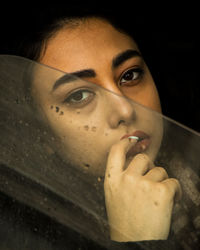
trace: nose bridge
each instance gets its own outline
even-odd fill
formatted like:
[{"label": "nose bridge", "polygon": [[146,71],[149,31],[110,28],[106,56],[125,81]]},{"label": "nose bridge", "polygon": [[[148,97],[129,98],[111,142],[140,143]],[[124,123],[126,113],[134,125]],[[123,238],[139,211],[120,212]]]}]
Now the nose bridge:
[{"label": "nose bridge", "polygon": [[114,93],[109,91],[107,93],[108,96],[107,101],[107,108],[109,112],[108,113],[109,120],[111,127],[115,127],[119,125],[122,121],[127,124],[128,124],[133,121],[136,117],[135,106],[134,108],[134,103],[123,95],[119,89],[117,87],[117,89]]}]

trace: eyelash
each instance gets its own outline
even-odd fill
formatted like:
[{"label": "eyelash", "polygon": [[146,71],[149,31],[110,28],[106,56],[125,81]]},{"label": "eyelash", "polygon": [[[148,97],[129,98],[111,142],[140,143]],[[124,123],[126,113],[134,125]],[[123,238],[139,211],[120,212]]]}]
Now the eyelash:
[{"label": "eyelash", "polygon": [[[64,101],[64,103],[67,103],[69,105],[79,106],[83,106],[87,104],[91,101],[92,101],[95,95],[96,94],[91,91],[87,89],[79,89],[75,91],[70,94],[69,95]],[[81,94],[81,100],[75,101],[77,100],[73,101],[72,102],[73,97],[75,97]],[[83,95],[83,93],[89,93],[89,95],[85,97],[82,101]]]},{"label": "eyelash", "polygon": [[[119,83],[120,86],[123,86],[124,84],[132,86],[137,84],[138,82],[136,81],[142,78],[144,74],[144,70],[143,69],[138,67],[139,68],[132,68],[125,71],[120,78],[120,82]],[[138,74],[138,76],[134,79],[129,80],[125,80],[125,82],[122,82],[122,80],[128,72],[130,74]]]}]

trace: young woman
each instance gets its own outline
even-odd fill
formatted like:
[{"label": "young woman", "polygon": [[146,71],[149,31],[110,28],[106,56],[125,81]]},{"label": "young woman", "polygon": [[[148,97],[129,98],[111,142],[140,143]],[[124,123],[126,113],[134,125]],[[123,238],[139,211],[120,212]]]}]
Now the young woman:
[{"label": "young woman", "polygon": [[[154,167],[153,162],[158,151],[162,136],[162,125],[153,117],[146,116],[130,104],[128,100],[120,97],[123,95],[141,104],[158,112],[161,111],[159,99],[155,84],[136,44],[129,36],[119,31],[103,19],[90,17],[82,20],[76,19],[67,22],[62,21],[44,43],[38,61],[49,66],[74,75],[103,87],[119,95],[104,97],[82,87],[74,89],[68,84],[60,84],[54,85],[33,83],[32,91],[34,97],[39,104],[51,127],[60,140],[60,147],[62,156],[77,166],[83,166],[83,160],[87,159],[87,164],[91,166],[88,171],[96,175],[103,175],[106,169],[105,182],[106,203],[110,224],[120,232],[111,229],[111,238],[118,241],[160,239],[166,239],[168,235],[173,204],[175,193],[179,198],[181,193],[178,181],[169,178],[164,168]],[[129,148],[133,151],[132,156],[138,153],[126,166],[126,171],[123,171],[126,163],[124,157]],[[139,146],[135,146],[136,140],[131,141],[127,140],[129,135],[147,138]],[[65,114],[60,116],[51,106],[59,107]],[[123,208],[121,198],[125,191],[127,195]],[[95,134],[91,129],[85,129],[87,125],[96,128]],[[89,152],[85,150],[84,144],[92,146]],[[142,190],[137,202],[134,192],[139,192]],[[131,232],[131,236],[123,237],[120,231],[127,235]],[[76,142],[76,149],[68,147]],[[137,226],[135,221],[129,221],[133,217],[137,218]],[[158,219],[156,226],[154,218],[155,213]],[[127,208],[135,204],[131,212]],[[145,204],[143,212],[140,204]],[[80,114],[76,112],[79,108]],[[69,155],[66,154],[67,147]],[[160,206],[155,205],[156,201]],[[145,207],[149,207],[148,212]]]},{"label": "young woman", "polygon": [[[55,139],[47,148],[47,152],[54,151],[64,160],[76,168],[101,181],[104,186],[105,204],[109,228],[110,239],[117,242],[128,242],[152,240],[167,240],[170,230],[172,213],[175,202],[180,200],[182,191],[178,179],[170,178],[163,165],[157,167],[154,163],[161,144],[163,133],[163,125],[161,117],[156,112],[161,113],[161,107],[158,93],[154,81],[137,44],[128,34],[103,17],[90,15],[83,17],[66,17],[58,19],[50,25],[24,55],[25,56],[41,64],[35,65],[30,92],[42,120],[51,130]],[[48,78],[48,73],[51,69],[53,73]]]}]

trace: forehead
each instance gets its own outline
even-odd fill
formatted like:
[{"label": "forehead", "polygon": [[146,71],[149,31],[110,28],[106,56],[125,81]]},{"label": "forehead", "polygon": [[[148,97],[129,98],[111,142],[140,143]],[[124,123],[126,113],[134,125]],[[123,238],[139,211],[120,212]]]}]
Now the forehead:
[{"label": "forehead", "polygon": [[68,27],[64,27],[60,30],[48,41],[44,55],[40,61],[43,63],[67,72],[74,71],[74,69],[78,70],[82,68],[92,67],[94,65],[98,65],[100,62],[112,60],[115,55],[126,50],[130,48],[138,50],[137,46],[133,39],[127,35],[121,32],[116,29],[110,24],[104,20],[94,18],[90,18],[82,22],[77,26],[72,28]]}]

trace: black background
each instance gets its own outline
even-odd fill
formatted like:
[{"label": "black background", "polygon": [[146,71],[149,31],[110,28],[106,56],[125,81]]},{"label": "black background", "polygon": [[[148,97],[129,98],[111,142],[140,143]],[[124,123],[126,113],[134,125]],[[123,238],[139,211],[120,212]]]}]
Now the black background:
[{"label": "black background", "polygon": [[[38,26],[47,21],[49,15],[57,12],[60,8],[64,10],[70,8],[78,6],[81,8],[91,8],[95,10],[105,11],[110,15],[116,16],[126,26],[128,30],[134,34],[136,29],[139,34],[139,46],[156,82],[159,91],[164,114],[199,132],[200,132],[200,109],[199,95],[200,97],[198,73],[199,75],[199,58],[197,54],[198,46],[197,40],[199,29],[198,7],[193,5],[191,1],[185,5],[181,4],[176,6],[168,1],[154,4],[152,1],[148,4],[142,1],[138,2],[121,2],[109,4],[98,3],[94,1],[89,3],[82,3],[65,1],[65,4],[57,2],[53,4],[37,3],[28,1],[22,4],[18,1],[15,5],[11,2],[4,3],[0,9],[0,54],[18,54],[18,46],[20,41],[34,33]],[[1,242],[10,241],[10,235],[19,238],[19,235],[23,228],[27,229],[27,222],[34,232],[38,217],[43,226],[42,232],[46,227],[49,231],[47,239],[56,239],[65,245],[67,240],[69,241],[70,249],[79,249],[75,243],[79,242],[83,249],[101,249],[91,242],[84,247],[79,235],[71,231],[71,238],[66,236],[68,232],[66,228],[62,229],[62,225],[55,225],[55,222],[21,204],[15,204],[0,192],[1,228],[4,228],[3,221],[7,226],[8,218],[6,213],[4,221],[3,218],[3,213],[7,211],[10,214],[9,221],[15,220],[14,217],[21,218],[19,211],[23,211],[23,215],[26,220],[21,220],[22,225],[16,226],[15,231],[8,233],[5,229],[5,235],[0,234]],[[51,229],[56,227],[56,231]],[[71,242],[74,237],[75,241]]]},{"label": "black background", "polygon": [[197,40],[199,29],[198,7],[193,2],[177,4],[163,1],[160,4],[152,1],[147,3],[142,1],[138,2],[134,1],[124,1],[112,3],[108,1],[105,3],[101,3],[93,1],[87,2],[82,2],[74,1],[73,3],[65,0],[65,3],[41,3],[37,6],[37,2],[26,2],[22,4],[18,3],[14,5],[10,2],[1,7],[0,27],[1,31],[0,48],[0,54],[18,54],[17,47],[21,39],[33,33],[41,23],[46,22],[49,16],[61,9],[63,10],[78,7],[81,9],[89,8],[95,11],[103,11],[117,18],[134,34],[135,29],[139,35],[139,46],[156,82],[160,95],[163,110],[163,114],[199,132],[200,132],[199,103],[199,99],[200,93],[198,84],[199,60],[197,54],[198,45]]}]

